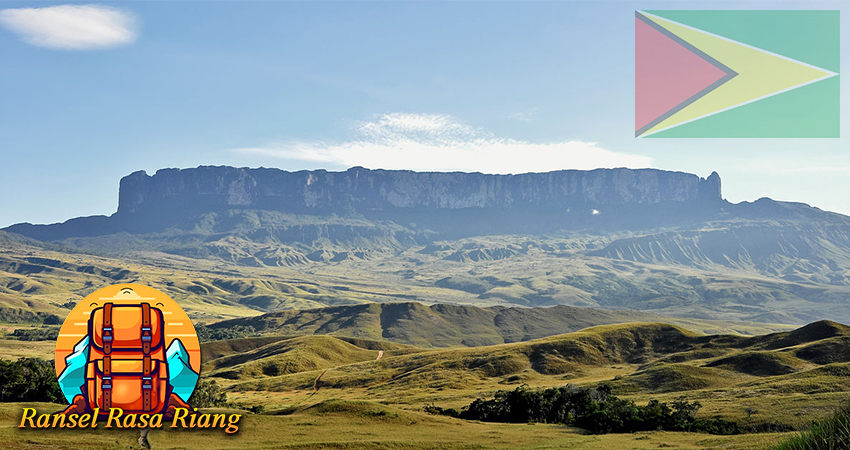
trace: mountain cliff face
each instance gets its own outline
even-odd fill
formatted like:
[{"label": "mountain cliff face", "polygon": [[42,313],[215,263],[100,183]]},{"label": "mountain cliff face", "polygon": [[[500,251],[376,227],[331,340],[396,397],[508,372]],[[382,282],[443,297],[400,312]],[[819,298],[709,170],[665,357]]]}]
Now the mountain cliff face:
[{"label": "mountain cliff face", "polygon": [[536,208],[559,209],[585,205],[657,204],[666,202],[689,203],[720,200],[720,177],[714,172],[706,180],[692,174],[648,169],[602,169],[590,171],[571,170],[513,175],[489,175],[478,173],[449,173],[373,170],[355,167],[344,172],[312,171],[289,172],[276,169],[255,169],[224,167],[200,167],[193,169],[164,169],[149,177],[143,170],[122,178],[120,183],[119,214],[148,213],[168,213],[174,211],[212,211],[230,208],[260,209],[299,213],[346,213],[352,209],[362,212],[391,209],[445,209]]},{"label": "mountain cliff face", "polygon": [[191,232],[214,233],[235,231],[285,242],[352,241],[377,237],[397,243],[419,242],[435,237],[450,238],[492,234],[545,233],[561,230],[596,229],[600,230],[641,229],[698,222],[715,217],[726,203],[721,197],[720,177],[715,173],[704,179],[692,174],[651,169],[601,169],[589,171],[572,170],[512,175],[374,170],[357,167],[344,172],[312,171],[289,172],[284,170],[202,166],[194,169],[161,169],[151,176],[140,170],[121,179],[118,211],[111,216],[78,217],[61,224],[45,225],[17,224],[5,230],[46,241],[129,232],[135,234],[154,233],[173,228]]}]

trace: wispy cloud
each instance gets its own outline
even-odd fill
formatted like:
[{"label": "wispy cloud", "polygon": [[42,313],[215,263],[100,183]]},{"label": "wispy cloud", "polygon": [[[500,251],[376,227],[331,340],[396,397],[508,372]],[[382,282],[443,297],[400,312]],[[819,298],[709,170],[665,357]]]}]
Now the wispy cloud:
[{"label": "wispy cloud", "polygon": [[42,8],[21,8],[0,10],[0,25],[16,34],[26,43],[41,47],[60,50],[88,50],[110,48],[135,42],[138,35],[138,21],[134,14],[111,7],[96,5],[60,5]]},{"label": "wispy cloud", "polygon": [[512,113],[507,116],[508,118],[518,120],[524,122],[530,122],[533,118],[537,111],[537,109],[535,108],[525,110],[523,111],[519,111]]},{"label": "wispy cloud", "polygon": [[359,165],[371,168],[424,170],[442,171],[447,170],[477,171],[487,173],[514,173],[544,171],[563,169],[586,169],[620,167],[650,167],[651,157],[619,153],[598,147],[595,143],[579,141],[536,143],[496,136],[490,131],[468,125],[448,115],[434,115],[393,113],[380,115],[371,121],[357,124],[354,138],[339,142],[293,141],[264,146],[233,149],[239,153],[274,157],[305,162],[351,166]]},{"label": "wispy cloud", "polygon": [[833,165],[827,165],[821,161],[790,160],[777,158],[769,163],[759,162],[742,163],[737,165],[734,170],[745,173],[786,175],[789,174],[811,174],[828,176],[833,175],[845,175],[850,172],[850,166],[843,164],[837,163]]},{"label": "wispy cloud", "polygon": [[850,166],[815,166],[811,167],[798,167],[776,168],[767,168],[762,170],[766,172],[779,173],[802,173],[825,174],[845,174],[850,172]]}]

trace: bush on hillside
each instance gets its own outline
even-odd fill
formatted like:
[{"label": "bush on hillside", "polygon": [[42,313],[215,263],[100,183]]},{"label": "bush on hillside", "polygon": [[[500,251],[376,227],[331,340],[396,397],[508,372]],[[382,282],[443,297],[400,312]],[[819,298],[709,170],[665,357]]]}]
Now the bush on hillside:
[{"label": "bush on hillside", "polygon": [[220,388],[214,380],[205,380],[201,379],[197,384],[188,402],[192,406],[197,408],[218,407],[224,407],[228,406],[226,392]]}]

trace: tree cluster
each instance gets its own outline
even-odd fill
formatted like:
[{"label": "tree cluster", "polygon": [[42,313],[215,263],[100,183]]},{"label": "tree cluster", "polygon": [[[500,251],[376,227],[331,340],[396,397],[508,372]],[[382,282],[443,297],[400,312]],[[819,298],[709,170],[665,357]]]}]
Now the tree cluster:
[{"label": "tree cluster", "polygon": [[247,325],[249,326],[236,325],[229,327],[212,328],[204,324],[200,323],[194,326],[200,342],[207,342],[219,340],[235,339],[256,336],[257,334],[253,326]]},{"label": "tree cluster", "polygon": [[60,325],[63,323],[63,319],[54,314],[38,311],[33,311],[26,309],[20,308],[0,307],[0,322],[7,323],[27,323],[51,325]]},{"label": "tree cluster", "polygon": [[543,423],[560,423],[582,428],[594,434],[635,432],[657,430],[703,432],[714,434],[737,434],[742,431],[736,423],[720,419],[697,419],[696,415],[701,406],[699,402],[689,402],[683,399],[669,403],[652,400],[642,407],[629,400],[621,399],[613,395],[609,386],[603,385],[596,388],[585,388],[567,385],[563,387],[533,390],[523,385],[511,391],[499,390],[493,399],[477,399],[459,411],[430,405],[424,409],[428,412],[466,419],[493,422],[522,423],[536,422]]},{"label": "tree cluster", "polygon": [[40,328],[21,328],[13,330],[12,332],[5,335],[5,338],[14,340],[27,341],[54,341],[58,338],[59,332],[59,327],[48,327],[44,326]]},{"label": "tree cluster", "polygon": [[58,384],[53,363],[39,358],[21,358],[15,361],[0,359],[0,402],[64,402],[64,397]]}]

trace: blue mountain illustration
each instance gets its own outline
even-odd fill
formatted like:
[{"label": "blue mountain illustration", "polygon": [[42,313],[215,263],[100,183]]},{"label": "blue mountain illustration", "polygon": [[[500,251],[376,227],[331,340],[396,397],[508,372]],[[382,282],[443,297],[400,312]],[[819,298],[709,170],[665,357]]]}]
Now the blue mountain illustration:
[{"label": "blue mountain illustration", "polygon": [[166,358],[168,370],[169,381],[173,389],[172,392],[179,396],[182,400],[187,401],[191,395],[200,376],[191,368],[189,354],[179,339],[174,339],[166,352]]},{"label": "blue mountain illustration", "polygon": [[82,388],[85,383],[85,369],[88,358],[88,348],[89,338],[87,335],[74,346],[74,351],[65,358],[66,367],[60,375],[58,379],[58,383],[62,392],[70,404],[75,396],[83,394]]}]

